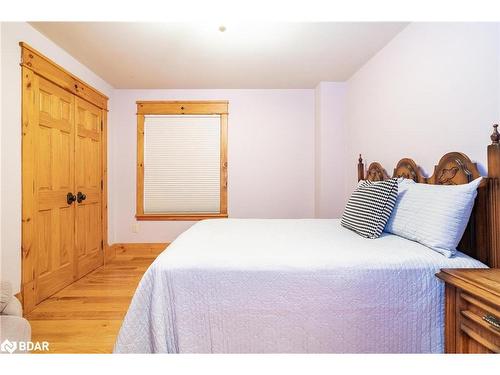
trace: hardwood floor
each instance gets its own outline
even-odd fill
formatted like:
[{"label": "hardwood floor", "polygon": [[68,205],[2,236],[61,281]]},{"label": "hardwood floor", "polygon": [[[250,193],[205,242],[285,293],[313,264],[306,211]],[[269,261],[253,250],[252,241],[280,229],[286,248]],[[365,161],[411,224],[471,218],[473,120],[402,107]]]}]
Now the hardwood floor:
[{"label": "hardwood floor", "polygon": [[148,246],[132,246],[120,245],[115,247],[116,257],[108,264],[97,269],[44,301],[26,316],[32,326],[32,341],[49,341],[50,353],[111,353],[122,322],[138,283],[146,270],[160,252],[165,248],[168,244],[152,244]]}]

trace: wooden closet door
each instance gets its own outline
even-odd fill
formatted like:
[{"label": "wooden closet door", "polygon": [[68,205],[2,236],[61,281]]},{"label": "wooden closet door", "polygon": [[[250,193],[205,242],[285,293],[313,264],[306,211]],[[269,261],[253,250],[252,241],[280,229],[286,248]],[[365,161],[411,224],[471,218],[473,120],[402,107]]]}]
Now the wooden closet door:
[{"label": "wooden closet door", "polygon": [[61,88],[40,77],[34,76],[34,108],[33,149],[34,155],[33,159],[34,167],[33,175],[34,203],[33,230],[34,270],[34,295],[36,304],[63,288],[74,280],[74,237],[75,205],[67,203],[67,194],[74,192],[74,156],[75,138],[74,115],[74,96]]},{"label": "wooden closet door", "polygon": [[103,264],[102,223],[102,194],[101,131],[101,109],[81,99],[76,98],[75,120],[76,126],[76,160],[75,164],[76,180],[76,195],[84,194],[85,198],[76,204],[76,276],[79,278]]}]

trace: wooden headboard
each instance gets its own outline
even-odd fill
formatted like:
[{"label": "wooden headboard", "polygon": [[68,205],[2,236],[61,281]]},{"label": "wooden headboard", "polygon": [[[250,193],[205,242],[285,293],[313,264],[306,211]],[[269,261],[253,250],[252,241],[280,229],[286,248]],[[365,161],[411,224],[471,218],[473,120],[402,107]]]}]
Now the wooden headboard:
[{"label": "wooden headboard", "polygon": [[[493,125],[494,129],[491,138],[491,144],[487,146],[488,176],[485,176],[478,189],[478,193],[470,220],[458,247],[460,251],[484,263],[493,268],[500,268],[500,134],[498,130],[498,125]],[[421,168],[412,159],[404,158],[399,161],[393,171],[392,177],[405,177],[420,183],[447,185],[455,185],[468,183],[481,175],[475,163],[465,154],[458,152],[451,152],[444,155],[435,166],[433,174],[429,177],[425,176]],[[373,181],[381,181],[390,177],[384,168],[377,162],[371,163],[366,171],[360,154],[358,162],[358,180],[367,179]]]}]

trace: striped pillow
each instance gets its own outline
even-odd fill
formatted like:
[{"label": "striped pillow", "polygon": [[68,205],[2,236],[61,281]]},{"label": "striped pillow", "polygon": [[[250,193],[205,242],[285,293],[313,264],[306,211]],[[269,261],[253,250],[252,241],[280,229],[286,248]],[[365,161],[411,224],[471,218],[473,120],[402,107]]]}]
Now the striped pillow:
[{"label": "striped pillow", "polygon": [[383,181],[377,182],[373,182],[366,180],[359,183],[357,188],[352,194],[345,208],[341,221],[341,225],[356,232],[360,235],[367,238],[376,238],[380,237],[396,203],[398,192],[398,184],[397,179],[393,178]]}]

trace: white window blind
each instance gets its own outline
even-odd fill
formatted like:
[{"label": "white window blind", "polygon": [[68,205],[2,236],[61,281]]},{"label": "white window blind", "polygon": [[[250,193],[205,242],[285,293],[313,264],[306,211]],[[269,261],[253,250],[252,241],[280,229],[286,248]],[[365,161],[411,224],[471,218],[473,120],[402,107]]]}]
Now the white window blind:
[{"label": "white window blind", "polygon": [[154,116],[145,116],[144,123],[144,213],[220,213],[220,115],[207,116],[169,115]]}]

